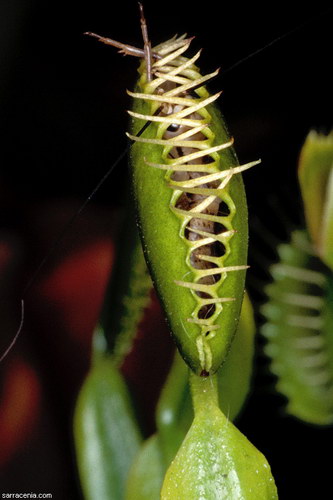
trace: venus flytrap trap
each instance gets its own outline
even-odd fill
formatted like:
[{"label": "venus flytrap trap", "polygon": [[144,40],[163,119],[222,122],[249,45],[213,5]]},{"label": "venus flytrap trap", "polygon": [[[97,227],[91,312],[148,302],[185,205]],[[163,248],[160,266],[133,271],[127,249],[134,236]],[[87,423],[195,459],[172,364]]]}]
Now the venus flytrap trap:
[{"label": "venus flytrap trap", "polygon": [[333,422],[333,375],[332,302],[332,274],[313,253],[308,253],[311,247],[306,231],[293,231],[290,243],[279,245],[278,250],[280,261],[271,267],[271,273],[274,281],[265,288],[269,301],[261,308],[266,321],[261,330],[267,341],[264,352],[272,359],[271,370],[278,377],[276,385],[277,389],[288,398],[287,412],[305,421],[316,424],[328,424]]},{"label": "venus flytrap trap", "polygon": [[298,172],[304,205],[307,230],[292,231],[290,242],[278,246],[279,261],[271,267],[272,283],[266,287],[268,302],[261,308],[266,321],[262,328],[262,333],[267,339],[266,352],[272,360],[271,367],[272,371],[277,377],[277,389],[288,398],[287,412],[309,423],[320,425],[333,424],[333,314],[332,235],[331,230],[333,222],[332,201],[333,133],[326,136],[312,132],[308,136],[301,152]]},{"label": "venus flytrap trap", "polygon": [[[182,55],[188,50],[191,40],[179,36],[154,48],[155,60],[152,65],[152,79],[147,78],[147,66],[144,60],[139,69],[140,76],[136,91],[130,94],[134,99],[130,139],[135,142],[130,151],[134,191],[137,207],[138,221],[147,262],[164,309],[172,334],[183,357],[196,374],[214,373],[225,359],[235,332],[243,298],[248,236],[246,199],[240,173],[259,162],[239,166],[224,120],[213,103],[219,95],[210,96],[203,84],[217,73],[202,77],[195,63],[201,52],[189,59]],[[152,123],[138,136],[146,123]]]}]

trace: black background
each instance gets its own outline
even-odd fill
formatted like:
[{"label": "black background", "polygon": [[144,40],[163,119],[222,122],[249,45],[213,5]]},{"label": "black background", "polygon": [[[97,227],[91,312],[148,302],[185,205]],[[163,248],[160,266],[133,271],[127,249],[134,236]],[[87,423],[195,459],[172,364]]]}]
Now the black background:
[{"label": "black background", "polygon": [[[84,31],[90,31],[138,46],[142,45],[137,5],[136,1],[108,2],[96,0],[88,4],[74,1],[2,0],[0,7],[0,138],[0,210],[1,230],[19,235],[30,249],[30,262],[37,264],[41,256],[32,238],[35,233],[29,226],[29,212],[54,200],[83,202],[94,186],[126,146],[125,133],[128,120],[125,111],[131,104],[125,90],[132,87],[136,77],[137,60],[122,57],[113,49],[83,35]],[[238,2],[199,3],[193,8],[189,2],[144,2],[150,37],[154,46],[178,32],[196,36],[192,50],[203,48],[200,64],[203,74],[221,66],[221,77],[212,83],[211,90],[223,90],[220,104],[230,129],[241,163],[261,158],[263,164],[244,175],[252,220],[257,217],[280,237],[279,224],[297,220],[299,207],[296,171],[298,152],[311,127],[327,133],[332,126],[332,39],[331,35],[332,13],[319,3],[291,7],[291,2],[248,3],[245,7]],[[270,462],[282,499],[328,498],[330,494],[330,466],[326,457],[331,444],[332,430],[314,428],[284,414],[284,399],[274,395],[272,380],[265,376],[264,362],[259,359],[257,386],[239,423],[239,427],[266,456]],[[127,164],[124,160],[90,203],[107,210],[122,205],[127,176]],[[27,488],[26,463],[22,460],[15,464],[4,483],[7,490],[20,491],[20,480]],[[230,67],[248,55],[295,28],[278,42],[229,71]],[[46,485],[38,480],[52,464],[51,460],[44,470],[36,471],[29,485],[32,491]],[[269,208],[269,201],[280,199],[281,207],[279,220],[274,219]],[[78,498],[75,487],[70,487],[62,498]],[[57,474],[52,474],[49,491],[55,488]],[[326,493],[318,494],[319,485]]]}]

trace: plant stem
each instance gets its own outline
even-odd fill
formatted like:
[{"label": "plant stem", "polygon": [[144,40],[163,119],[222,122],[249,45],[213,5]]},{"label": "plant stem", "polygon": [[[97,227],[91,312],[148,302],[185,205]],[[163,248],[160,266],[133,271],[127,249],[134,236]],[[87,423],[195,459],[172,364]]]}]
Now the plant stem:
[{"label": "plant stem", "polygon": [[192,398],[195,416],[196,415],[201,412],[207,412],[207,408],[214,406],[218,406],[218,398],[217,377],[216,375],[204,377],[197,376],[192,371],[190,374],[190,382]]}]

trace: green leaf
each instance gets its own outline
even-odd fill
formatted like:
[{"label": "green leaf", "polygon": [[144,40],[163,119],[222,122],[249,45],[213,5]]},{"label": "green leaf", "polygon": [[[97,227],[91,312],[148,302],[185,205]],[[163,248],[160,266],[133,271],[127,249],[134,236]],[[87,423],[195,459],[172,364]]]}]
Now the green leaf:
[{"label": "green leaf", "polygon": [[333,185],[332,177],[333,161],[333,131],[328,135],[319,134],[312,130],[308,135],[301,151],[298,170],[299,179],[304,205],[305,215],[309,233],[319,255],[327,265],[333,268]]},{"label": "green leaf", "polygon": [[126,386],[120,374],[109,359],[99,359],[91,370],[80,392],[75,411],[74,420],[74,436],[79,474],[85,500],[123,500],[125,483],[131,465],[140,447],[141,437],[133,413],[130,400]]},{"label": "green leaf", "polygon": [[127,483],[126,500],[160,500],[160,492],[163,481],[165,470],[163,459],[159,444],[159,440],[157,435],[153,435],[143,444],[137,457],[134,462],[129,474]]},{"label": "green leaf", "polygon": [[176,351],[173,363],[165,384],[162,390],[158,403],[156,413],[156,421],[163,457],[165,470],[177,452],[190,426],[193,419],[193,414],[188,380],[189,372],[188,366],[183,360],[178,351]]},{"label": "green leaf", "polygon": [[270,500],[277,499],[277,492],[270,468],[265,458],[225,416],[217,406],[217,391],[213,377],[198,377],[191,374],[192,387],[195,415],[193,423],[181,447],[166,474],[161,493],[161,500],[196,500],[200,499],[211,500]]}]

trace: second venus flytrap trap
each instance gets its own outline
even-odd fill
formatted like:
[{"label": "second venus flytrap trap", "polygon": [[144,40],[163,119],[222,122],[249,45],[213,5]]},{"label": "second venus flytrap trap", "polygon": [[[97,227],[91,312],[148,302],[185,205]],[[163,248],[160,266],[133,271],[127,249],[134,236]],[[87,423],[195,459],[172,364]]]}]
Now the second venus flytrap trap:
[{"label": "second venus flytrap trap", "polygon": [[[207,500],[227,499],[270,500],[277,498],[277,491],[266,459],[236,428],[220,408],[224,396],[221,379],[226,383],[233,372],[243,370],[238,353],[242,352],[241,328],[237,329],[242,307],[247,259],[248,236],[246,199],[241,173],[260,162],[254,161],[240,166],[224,121],[215,103],[221,93],[210,95],[205,86],[218,72],[202,76],[196,63],[200,56],[200,51],[189,57],[185,56],[193,39],[176,36],[152,48],[149,39],[143,9],[140,4],[144,48],[140,49],[88,32],[103,43],[115,46],[123,53],[140,57],[139,78],[134,92],[128,92],[133,99],[129,137],[131,145],[129,154],[137,221],[146,262],[174,339],[182,357],[176,361],[178,378],[172,394],[180,384],[188,385],[188,368],[194,415],[186,425],[176,430],[179,443],[172,453],[165,454],[158,472],[155,463],[150,472],[156,475],[154,486],[148,489],[150,471],[139,466],[148,457],[139,452],[129,475],[129,482],[111,498]],[[91,498],[84,452],[85,428],[79,411],[76,415],[78,453],[84,466],[81,470],[86,498]],[[241,314],[252,324],[252,311],[248,304]],[[163,452],[163,444],[158,434],[154,449]],[[224,371],[227,362],[237,364]],[[103,469],[107,475],[108,463],[104,461]],[[82,398],[78,408],[84,413]],[[238,387],[229,398],[237,397]]]}]

